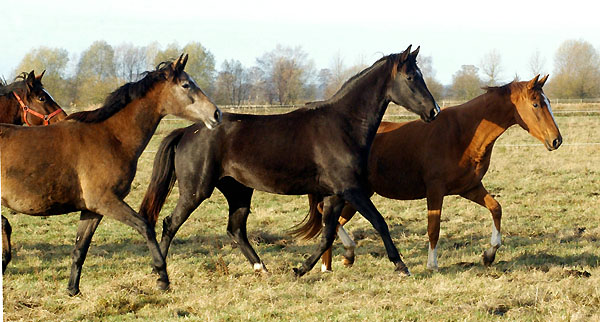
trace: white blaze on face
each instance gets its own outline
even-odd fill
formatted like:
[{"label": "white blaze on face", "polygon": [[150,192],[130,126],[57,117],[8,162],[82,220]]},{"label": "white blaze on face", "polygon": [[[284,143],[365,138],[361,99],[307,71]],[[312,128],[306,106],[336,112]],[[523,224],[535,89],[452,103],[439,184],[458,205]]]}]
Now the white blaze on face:
[{"label": "white blaze on face", "polygon": [[438,245],[433,249],[431,248],[431,244],[429,244],[428,251],[428,257],[427,264],[427,268],[431,270],[437,270],[438,268],[437,255],[437,249]]},{"label": "white blaze on face", "polygon": [[500,247],[501,245],[501,234],[496,228],[495,224],[492,224],[492,228],[491,245],[496,248]]},{"label": "white blaze on face", "polygon": [[550,113],[554,122],[555,123],[556,123],[551,107],[550,102],[543,92],[542,94],[541,94],[548,109],[548,110]]}]

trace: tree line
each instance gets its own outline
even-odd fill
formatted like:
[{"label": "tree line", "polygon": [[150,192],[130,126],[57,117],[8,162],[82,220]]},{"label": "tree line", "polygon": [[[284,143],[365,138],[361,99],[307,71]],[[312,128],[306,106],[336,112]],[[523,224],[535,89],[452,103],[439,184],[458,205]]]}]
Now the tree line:
[{"label": "tree line", "polygon": [[[14,71],[12,77],[24,71],[34,70],[38,73],[45,69],[44,85],[61,105],[79,109],[102,103],[107,94],[124,83],[139,80],[145,71],[154,69],[160,62],[174,59],[184,52],[190,54],[186,70],[198,84],[218,105],[253,105],[260,104],[283,105],[299,104],[309,101],[328,98],[334,94],[347,79],[369,65],[362,62],[347,66],[339,53],[333,57],[329,66],[317,71],[307,53],[300,47],[288,47],[279,45],[257,58],[254,66],[244,67],[239,60],[227,59],[216,69],[214,55],[198,42],[191,42],[182,47],[175,43],[170,44],[163,48],[156,42],[143,47],[125,43],[114,47],[104,41],[95,41],[78,56],[70,55],[67,50],[60,48],[39,47],[28,52]],[[600,98],[600,54],[591,44],[583,40],[566,40],[557,50],[554,56],[554,70],[545,90],[553,98]],[[443,85],[435,77],[432,57],[421,55],[418,62],[430,90],[436,99],[468,100],[483,93],[482,87],[503,84],[502,74],[504,70],[500,54],[494,49],[483,56],[478,65],[464,65],[453,74],[451,84]],[[526,75],[526,80],[537,74],[547,73],[545,58],[536,50],[529,59],[530,75]],[[519,75],[513,75],[510,79],[519,80]]]}]

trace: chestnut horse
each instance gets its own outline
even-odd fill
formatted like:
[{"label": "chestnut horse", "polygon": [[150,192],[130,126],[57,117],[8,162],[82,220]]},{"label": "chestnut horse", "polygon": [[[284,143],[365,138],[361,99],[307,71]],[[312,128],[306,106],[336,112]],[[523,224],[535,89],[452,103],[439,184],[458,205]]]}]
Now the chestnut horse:
[{"label": "chestnut horse", "polygon": [[[11,125],[0,125],[1,171],[2,188],[1,195],[2,205],[21,213],[38,216],[58,215],[81,210],[81,215],[76,238],[68,290],[71,295],[79,293],[80,273],[93,235],[103,215],[115,219],[137,230],[146,240],[152,256],[154,268],[160,276],[157,283],[159,288],[166,289],[169,285],[165,260],[160,251],[153,227],[123,201],[129,190],[136,171],[137,161],[163,117],[169,113],[194,121],[203,121],[210,129],[220,122],[220,110],[212,103],[183,70],[188,58],[182,55],[176,62],[160,64],[157,70],[149,72],[138,82],[125,84],[108,96],[103,106],[97,110],[72,114],[64,121],[45,127],[22,127]],[[37,145],[27,144],[32,141],[46,143]]]},{"label": "chestnut horse", "polygon": [[[488,87],[486,93],[464,104],[444,109],[435,122],[428,124],[416,121],[401,123],[382,122],[374,141],[369,160],[369,180],[371,192],[391,199],[408,200],[427,198],[429,247],[427,268],[437,270],[437,247],[443,198],[447,195],[459,195],[487,208],[491,212],[493,220],[491,246],[483,255],[483,264],[490,265],[494,261],[496,250],[501,246],[501,206],[486,190],[481,181],[488,169],[494,144],[497,138],[511,126],[517,124],[541,141],[551,151],[556,149],[562,144],[562,138],[553,116],[549,102],[542,89],[548,75],[539,80],[539,75],[529,81],[510,83],[500,87]],[[321,215],[317,209],[318,198],[309,196],[310,212],[305,223],[293,232],[306,238],[317,235],[321,229]],[[354,258],[354,243],[341,227],[339,234],[346,248],[345,265],[352,265]],[[357,210],[348,204],[344,208],[339,221],[342,226],[349,220]],[[331,247],[324,256],[322,270],[331,270]]]},{"label": "chestnut horse", "polygon": [[228,200],[229,209],[228,233],[257,272],[267,272],[264,264],[248,242],[246,224],[254,189],[278,194],[297,195],[313,193],[325,199],[326,231],[317,251],[298,268],[293,269],[298,277],[310,270],[333,241],[338,218],[345,199],[353,204],[373,225],[382,237],[389,258],[401,274],[410,275],[389,235],[387,224],[367,196],[364,186],[367,182],[367,159],[371,144],[389,102],[397,103],[420,115],[423,120],[430,121],[437,115],[439,108],[427,88],[416,64],[418,49],[411,53],[410,46],[403,53],[386,56],[352,78],[329,100],[314,103],[286,114],[276,115],[260,115],[224,114],[223,123],[214,131],[208,131],[201,123],[173,131],[161,144],[156,155],[151,181],[139,211],[154,223],[176,179],[179,183],[179,200],[173,213],[164,219],[160,251],[167,256],[169,246],[177,231],[193,211],[218,188]]},{"label": "chestnut horse", "polygon": [[[8,84],[0,80],[0,123],[5,123],[19,125],[26,125],[31,126],[52,124],[63,119],[67,116],[60,106],[55,102],[50,94],[45,90],[41,81],[45,71],[36,77],[33,70],[29,73],[24,72],[16,78],[21,80]],[[10,237],[12,229],[7,219],[2,214],[2,257],[3,261],[2,272],[11,258]]]}]

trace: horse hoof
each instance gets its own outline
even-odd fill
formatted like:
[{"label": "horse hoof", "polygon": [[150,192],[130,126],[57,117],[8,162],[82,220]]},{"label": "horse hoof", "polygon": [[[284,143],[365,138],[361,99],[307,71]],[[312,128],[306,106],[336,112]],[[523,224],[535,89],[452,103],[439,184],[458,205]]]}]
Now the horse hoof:
[{"label": "horse hoof", "polygon": [[411,275],[410,271],[409,271],[407,266],[402,263],[401,264],[397,264],[396,270],[401,277],[407,277],[411,276]]},{"label": "horse hoof", "polygon": [[495,251],[493,251],[485,250],[482,256],[483,265],[487,267],[491,266],[495,259],[495,255],[496,255]]},{"label": "horse hoof", "polygon": [[293,268],[294,275],[297,277],[300,277],[304,275],[305,273],[304,271],[299,268]]},{"label": "horse hoof", "polygon": [[169,290],[170,286],[170,283],[168,282],[163,281],[159,279],[158,281],[157,279],[157,288],[162,291],[166,291]]},{"label": "horse hoof", "polygon": [[350,260],[350,258],[345,257],[343,260],[343,263],[345,267],[349,268],[353,266],[354,261],[354,257],[353,256]]},{"label": "horse hoof", "polygon": [[68,295],[72,297],[80,294],[80,290],[77,288],[78,289],[73,288],[69,288],[67,289]]},{"label": "horse hoof", "polygon": [[437,266],[429,266],[428,264],[427,269],[433,272],[435,272],[439,271],[439,267]]}]

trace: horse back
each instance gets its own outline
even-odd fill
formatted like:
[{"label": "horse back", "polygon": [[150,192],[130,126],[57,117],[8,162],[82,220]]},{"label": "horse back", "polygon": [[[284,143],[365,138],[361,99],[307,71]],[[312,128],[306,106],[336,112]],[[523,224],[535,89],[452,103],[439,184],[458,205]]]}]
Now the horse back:
[{"label": "horse back", "polygon": [[[192,139],[197,152],[189,151],[188,161],[200,163],[194,166],[206,167],[207,162],[211,164],[207,167],[215,169],[219,172],[218,179],[228,176],[249,187],[263,191],[281,194],[331,193],[337,184],[336,180],[342,180],[347,174],[343,172],[349,167],[343,165],[353,161],[344,149],[345,142],[338,132],[340,127],[331,123],[331,118],[322,111],[317,113],[310,109],[301,109],[288,114],[278,115],[251,115],[224,113],[222,124],[212,131],[200,126],[190,128],[185,134],[197,133]],[[186,150],[184,137],[178,148],[178,154]]]}]

